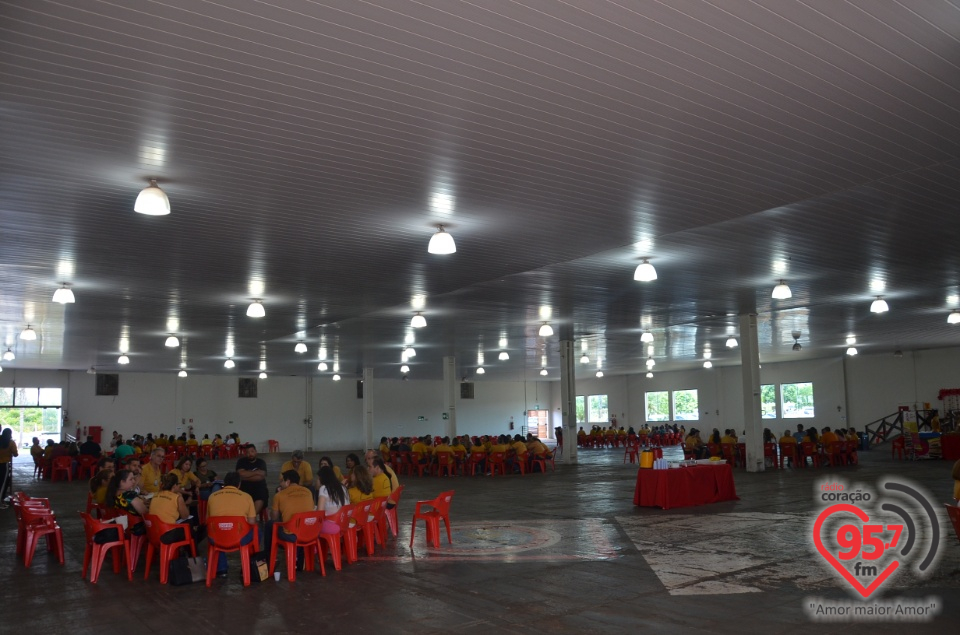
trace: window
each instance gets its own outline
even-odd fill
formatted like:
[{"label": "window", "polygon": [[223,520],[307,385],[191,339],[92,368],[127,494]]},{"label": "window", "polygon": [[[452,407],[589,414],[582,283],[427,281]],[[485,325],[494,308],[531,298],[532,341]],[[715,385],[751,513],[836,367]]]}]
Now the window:
[{"label": "window", "polygon": [[782,414],[783,418],[810,418],[814,417],[814,402],[812,382],[803,382],[803,383],[781,384],[781,398]]},{"label": "window", "polygon": [[777,403],[775,385],[769,384],[771,385],[761,385],[761,408],[762,418],[767,419],[773,419],[777,417]]},{"label": "window", "polygon": [[608,399],[607,395],[591,395],[587,397],[587,413],[589,417],[588,421],[591,423],[605,423],[609,421],[608,410]]},{"label": "window", "polygon": [[586,423],[586,417],[585,396],[576,396],[576,419],[577,423]]},{"label": "window", "polygon": [[645,399],[646,421],[669,421],[669,395],[667,391],[657,391],[655,392],[649,392],[645,393]]},{"label": "window", "polygon": [[690,389],[688,390],[678,390],[673,392],[673,419],[676,421],[694,421],[699,420],[698,393],[697,389]]}]

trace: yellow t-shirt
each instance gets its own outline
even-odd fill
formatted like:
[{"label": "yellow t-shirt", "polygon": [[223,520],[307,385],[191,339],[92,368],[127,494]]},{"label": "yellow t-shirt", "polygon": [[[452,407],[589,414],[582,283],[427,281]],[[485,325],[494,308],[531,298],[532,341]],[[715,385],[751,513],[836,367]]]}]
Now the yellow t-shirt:
[{"label": "yellow t-shirt", "polygon": [[453,448],[446,444],[440,444],[434,448],[433,452],[436,454],[446,453],[453,454],[454,452]]},{"label": "yellow t-shirt", "polygon": [[430,450],[425,444],[421,442],[416,442],[411,448],[412,453],[418,454],[422,457],[428,457],[430,454]]},{"label": "yellow t-shirt", "polygon": [[313,479],[313,473],[310,464],[306,461],[301,461],[299,468],[294,468],[292,460],[284,463],[281,467],[280,474],[289,470],[297,471],[300,477],[300,485],[306,485],[312,483]]},{"label": "yellow t-shirt", "polygon": [[724,435],[721,439],[721,444],[734,444],[738,443],[736,438],[729,435]]},{"label": "yellow t-shirt", "polygon": [[363,494],[357,487],[352,487],[348,489],[349,500],[350,498],[350,504],[357,504],[357,503],[375,498],[373,492],[367,494]]},{"label": "yellow t-shirt", "polygon": [[391,480],[386,474],[381,473],[373,477],[373,490],[372,494],[373,498],[377,498],[389,496],[392,491]]},{"label": "yellow t-shirt", "polygon": [[469,451],[472,453],[476,452],[479,453],[483,453],[485,454],[487,452],[486,448],[482,445],[472,445]]},{"label": "yellow t-shirt", "polygon": [[225,516],[241,516],[249,519],[257,516],[255,505],[251,496],[235,487],[228,486],[210,495],[208,502],[208,517]]},{"label": "yellow t-shirt", "polygon": [[838,436],[834,432],[830,431],[822,434],[821,437],[821,442],[823,445],[828,447],[833,444],[838,442],[839,440]]},{"label": "yellow t-shirt", "polygon": [[163,523],[174,524],[180,519],[179,504],[180,495],[168,490],[159,492],[151,499],[149,507],[149,514],[158,516]]},{"label": "yellow t-shirt", "polygon": [[201,439],[200,444],[204,446],[208,445],[212,445],[213,442],[208,438],[206,438],[202,440]]},{"label": "yellow t-shirt", "polygon": [[152,463],[149,462],[142,466],[141,475],[141,493],[147,494],[151,493],[155,494],[159,491],[162,474],[160,472],[159,468],[155,468]]},{"label": "yellow t-shirt", "polygon": [[104,505],[106,494],[107,486],[106,482],[93,493],[93,501],[97,504]]},{"label": "yellow t-shirt", "polygon": [[169,472],[178,476],[180,487],[183,489],[189,489],[198,488],[200,484],[199,478],[192,472],[185,472],[185,473],[178,469],[174,469]]},{"label": "yellow t-shirt", "polygon": [[190,446],[198,446],[199,444],[199,442],[195,439],[191,439],[187,441],[187,445]]},{"label": "yellow t-shirt", "polygon": [[398,478],[396,474],[390,465],[385,465],[387,472],[387,476],[389,477],[391,485],[391,491],[396,490],[399,486],[399,482]]},{"label": "yellow t-shirt", "polygon": [[797,444],[797,440],[791,435],[787,435],[780,438],[778,442],[782,444],[787,443]]},{"label": "yellow t-shirt", "polygon": [[527,448],[525,443],[521,441],[517,441],[512,444],[512,447],[518,456],[519,457],[524,457],[527,452]]},{"label": "yellow t-shirt", "polygon": [[274,511],[279,513],[282,520],[287,521],[291,519],[294,514],[316,510],[312,492],[304,486],[296,484],[292,484],[287,487],[276,494],[273,501],[272,508]]}]

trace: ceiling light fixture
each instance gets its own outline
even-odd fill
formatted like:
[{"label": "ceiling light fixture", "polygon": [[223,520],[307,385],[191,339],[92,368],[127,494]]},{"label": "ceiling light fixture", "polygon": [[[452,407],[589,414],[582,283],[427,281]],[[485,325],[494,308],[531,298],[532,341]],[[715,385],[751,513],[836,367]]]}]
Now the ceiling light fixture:
[{"label": "ceiling light fixture", "polygon": [[32,329],[29,323],[26,328],[19,335],[20,339],[27,341],[33,341],[37,339],[36,331]]},{"label": "ceiling light fixture", "polygon": [[501,351],[498,357],[499,361],[505,361],[509,360],[509,354],[505,351]]},{"label": "ceiling light fixture", "polygon": [[121,365],[126,365],[130,363],[129,357],[125,354],[121,354],[118,358],[117,363]]},{"label": "ceiling light fixture", "polygon": [[955,324],[960,323],[960,311],[954,309],[948,316],[947,320],[948,324]]},{"label": "ceiling light fixture", "polygon": [[541,337],[548,337],[553,336],[554,332],[552,328],[548,322],[544,322],[539,329],[538,334]]},{"label": "ceiling light fixture", "polygon": [[404,349],[403,353],[408,359],[416,356],[416,352],[414,348],[412,347],[408,347]]},{"label": "ceiling light fixture", "polygon": [[726,343],[726,347],[729,348],[734,348],[738,347],[738,342],[736,338],[732,336],[727,339]]},{"label": "ceiling light fixture", "polygon": [[883,298],[883,296],[877,296],[877,299],[872,302],[869,310],[873,313],[883,313],[889,311],[889,307],[887,303]]},{"label": "ceiling light fixture", "polygon": [[5,361],[13,361],[17,358],[14,353],[9,346],[7,351],[3,353],[2,359]]},{"label": "ceiling light fixture", "polygon": [[143,189],[139,194],[136,200],[134,208],[135,212],[147,215],[159,216],[171,214],[171,210],[169,200],[166,194],[157,184],[156,179],[151,179],[148,187]]},{"label": "ceiling light fixture", "polygon": [[648,371],[645,376],[649,379],[654,377],[654,376],[653,372],[650,372]]},{"label": "ceiling light fixture", "polygon": [[246,313],[247,316],[253,318],[260,318],[265,317],[265,309],[260,299],[255,299],[248,307]]},{"label": "ceiling light fixture", "polygon": [[649,282],[657,279],[657,273],[653,265],[649,263],[648,258],[643,258],[641,263],[637,267],[634,274],[634,280],[642,282]]},{"label": "ceiling light fixture", "polygon": [[476,373],[476,374],[481,375],[485,374],[485,369],[481,366],[477,368]]},{"label": "ceiling light fixture", "polygon": [[424,316],[418,311],[412,318],[410,324],[412,328],[423,328],[427,326],[427,323]]},{"label": "ceiling light fixture", "polygon": [[856,347],[851,346],[846,350],[846,354],[849,356],[854,356],[858,354]]},{"label": "ceiling light fixture", "polygon": [[303,341],[299,341],[295,346],[295,352],[299,354],[306,353],[308,349],[307,345]]},{"label": "ceiling light fixture", "polygon": [[581,364],[589,364],[590,360],[587,354],[585,353],[584,353],[579,360]]},{"label": "ceiling light fixture", "polygon": [[703,352],[703,357],[708,360],[712,358],[712,351],[709,349],[705,349]]},{"label": "ceiling light fixture", "polygon": [[852,336],[847,336],[846,340],[846,344],[849,346],[856,344],[857,340],[856,336],[850,335]]},{"label": "ceiling light fixture", "polygon": [[166,338],[165,343],[165,347],[175,348],[179,346],[180,344],[178,339],[175,335],[171,334]]},{"label": "ceiling light fixture", "polygon": [[548,374],[548,372],[546,368],[542,368],[540,372],[540,375],[543,376],[547,376]]},{"label": "ceiling light fixture", "polygon": [[95,375],[97,372],[94,366],[91,366],[86,372],[91,375]]},{"label": "ceiling light fixture", "polygon": [[178,373],[178,377],[183,378],[187,377],[188,375],[187,371],[181,369]]},{"label": "ceiling light fixture", "polygon": [[321,371],[326,371],[328,370],[328,366],[326,362],[320,362],[318,365],[318,370]]},{"label": "ceiling light fixture", "polygon": [[405,374],[410,372],[410,368],[408,365],[405,364],[400,367],[400,372]]},{"label": "ceiling light fixture", "polygon": [[596,377],[598,378],[602,378],[604,375],[604,374],[602,370],[598,370],[596,373]]},{"label": "ceiling light fixture", "polygon": [[792,296],[792,291],[782,278],[779,283],[774,288],[771,295],[773,299],[781,300],[790,299]]},{"label": "ceiling light fixture", "polygon": [[261,371],[258,376],[259,379],[267,379],[267,373],[263,371]]},{"label": "ceiling light fixture", "polygon": [[54,294],[52,300],[54,302],[64,304],[71,303],[75,303],[75,296],[71,289],[69,289],[67,283],[63,283],[62,287],[57,289]]},{"label": "ceiling light fixture", "polygon": [[709,369],[712,368],[713,365],[711,361],[710,360],[706,360],[705,362],[704,360],[703,366],[705,369]]},{"label": "ceiling light fixture", "polygon": [[655,367],[655,360],[651,357],[646,360],[646,365],[648,369],[651,369],[654,365]]},{"label": "ceiling light fixture", "polygon": [[644,343],[652,343],[654,340],[654,335],[649,331],[644,331],[641,336],[640,341]]},{"label": "ceiling light fixture", "polygon": [[332,380],[335,381],[339,381],[341,380],[341,376],[339,374],[335,374],[332,376]]},{"label": "ceiling light fixture", "polygon": [[233,358],[228,358],[224,363],[224,367],[228,369],[231,369],[235,367],[235,362],[231,359]]},{"label": "ceiling light fixture", "polygon": [[428,252],[432,254],[443,255],[451,254],[456,252],[456,248],[455,243],[451,235],[445,231],[442,224],[438,226],[438,231],[430,239],[428,247]]},{"label": "ceiling light fixture", "polygon": [[902,350],[898,349],[897,348],[894,352],[894,357],[897,358],[901,358],[903,357],[903,353]]}]

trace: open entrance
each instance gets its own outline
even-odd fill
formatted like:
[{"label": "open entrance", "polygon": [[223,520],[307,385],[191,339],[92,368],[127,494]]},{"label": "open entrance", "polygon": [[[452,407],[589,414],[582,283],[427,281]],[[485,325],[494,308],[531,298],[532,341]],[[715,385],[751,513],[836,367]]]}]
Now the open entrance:
[{"label": "open entrance", "polygon": [[549,416],[549,411],[545,410],[528,410],[527,415],[527,431],[542,439],[552,438],[548,435],[549,430],[548,422]]},{"label": "open entrance", "polygon": [[33,437],[38,437],[42,446],[46,445],[48,439],[58,444],[61,439],[61,428],[62,414],[61,410],[62,390],[58,388],[23,388],[1,387],[0,392],[0,427],[12,429],[14,439],[20,448],[30,448]]}]

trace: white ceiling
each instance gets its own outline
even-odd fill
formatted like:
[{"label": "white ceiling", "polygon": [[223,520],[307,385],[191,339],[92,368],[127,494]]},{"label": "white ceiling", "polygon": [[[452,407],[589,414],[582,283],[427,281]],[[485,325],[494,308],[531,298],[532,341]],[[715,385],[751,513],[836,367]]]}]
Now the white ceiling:
[{"label": "white ceiling", "polygon": [[[183,354],[191,372],[250,374],[264,355],[270,374],[316,374],[321,337],[347,377],[370,365],[378,376],[398,377],[401,351],[418,296],[429,326],[417,331],[411,377],[441,377],[441,357],[455,354],[463,376],[473,376],[479,350],[484,350],[488,379],[538,379],[543,354],[555,379],[561,335],[588,347],[591,376],[599,356],[606,374],[643,373],[646,353],[638,338],[645,327],[655,333],[656,371],[699,366],[709,344],[716,366],[740,362],[723,344],[743,311],[759,313],[761,361],[841,355],[852,333],[862,354],[960,344],[960,327],[945,322],[960,290],[960,115],[960,7],[954,2],[835,1],[695,2],[373,0],[198,1],[174,0],[143,2],[12,0],[0,5],[0,334],[18,357],[3,368],[115,369],[121,335],[129,333],[131,371],[177,372]],[[154,177],[172,200],[170,217],[135,215],[134,199]],[[426,243],[441,222],[455,238],[459,251],[451,256],[429,256]],[[660,273],[656,282],[635,283],[632,271],[647,256]],[[64,307],[49,300],[60,282],[71,283],[78,302]],[[890,313],[870,314],[874,281],[882,282]],[[542,307],[549,307],[556,336],[537,338]],[[786,279],[795,295],[784,302],[769,298],[778,278]],[[177,319],[181,349],[164,348],[170,318]],[[245,316],[245,307],[261,296],[268,315],[259,321]],[[228,336],[235,345],[236,370],[222,369]],[[31,344],[16,338],[29,322],[41,337]],[[505,335],[511,359],[500,363],[498,340]],[[791,351],[793,330],[801,331],[802,352]],[[451,210],[434,205],[437,193],[450,196]],[[304,356],[292,351],[301,338],[311,346]]]}]

